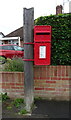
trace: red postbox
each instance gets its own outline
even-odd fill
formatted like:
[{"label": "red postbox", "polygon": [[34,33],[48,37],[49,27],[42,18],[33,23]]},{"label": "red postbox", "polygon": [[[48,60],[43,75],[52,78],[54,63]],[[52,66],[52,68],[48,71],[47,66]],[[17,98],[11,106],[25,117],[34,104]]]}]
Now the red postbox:
[{"label": "red postbox", "polygon": [[35,26],[34,29],[34,64],[37,65],[50,65],[51,50],[51,26],[48,26],[42,25],[40,26]]}]

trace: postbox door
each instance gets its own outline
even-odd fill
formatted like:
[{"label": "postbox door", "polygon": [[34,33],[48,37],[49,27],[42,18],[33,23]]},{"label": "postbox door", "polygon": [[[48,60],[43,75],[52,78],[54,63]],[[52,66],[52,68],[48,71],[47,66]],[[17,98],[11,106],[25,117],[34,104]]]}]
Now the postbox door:
[{"label": "postbox door", "polygon": [[50,65],[50,61],[51,51],[50,53],[51,49],[50,51],[51,47],[51,44],[49,43],[35,43],[34,48],[34,64],[37,65]]}]

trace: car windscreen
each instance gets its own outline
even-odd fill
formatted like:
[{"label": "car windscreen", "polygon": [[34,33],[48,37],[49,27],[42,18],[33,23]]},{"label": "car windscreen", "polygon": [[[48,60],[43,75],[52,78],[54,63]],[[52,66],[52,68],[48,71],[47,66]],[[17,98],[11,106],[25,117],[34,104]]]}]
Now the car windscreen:
[{"label": "car windscreen", "polygon": [[0,49],[3,50],[14,50],[12,46],[0,46]]},{"label": "car windscreen", "polygon": [[14,48],[14,50],[19,51],[23,51],[25,49],[23,47],[17,46],[13,46]]},{"label": "car windscreen", "polygon": [[2,50],[2,46],[0,46],[0,50]]}]

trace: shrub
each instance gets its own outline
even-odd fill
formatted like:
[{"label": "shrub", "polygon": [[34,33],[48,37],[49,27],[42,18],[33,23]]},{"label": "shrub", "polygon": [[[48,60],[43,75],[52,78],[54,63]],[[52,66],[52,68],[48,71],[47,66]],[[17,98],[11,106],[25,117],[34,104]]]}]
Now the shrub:
[{"label": "shrub", "polygon": [[27,114],[29,112],[25,109],[21,109],[23,110],[20,110],[19,114]]},{"label": "shrub", "polygon": [[13,105],[16,105],[14,106],[19,107],[23,102],[24,104],[24,99],[20,98],[18,98],[13,101]]},{"label": "shrub", "polygon": [[4,101],[8,99],[10,99],[8,95],[6,94],[8,93],[1,93],[2,101]]},{"label": "shrub", "polygon": [[23,72],[24,70],[24,63],[22,59],[20,58],[16,58],[18,57],[14,58],[12,59],[14,60],[8,59],[7,58],[7,62],[4,66],[3,72],[4,71],[10,71],[8,72],[14,71],[15,73],[15,71],[19,72]]}]

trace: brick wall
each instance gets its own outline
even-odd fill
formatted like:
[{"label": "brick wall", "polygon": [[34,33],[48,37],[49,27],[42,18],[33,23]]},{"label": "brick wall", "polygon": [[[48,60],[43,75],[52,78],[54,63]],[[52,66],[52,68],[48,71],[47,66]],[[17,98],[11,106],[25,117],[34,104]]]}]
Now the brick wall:
[{"label": "brick wall", "polygon": [[34,76],[35,80],[34,85],[35,83],[34,87],[35,85],[35,94],[36,96],[40,96],[45,97],[49,99],[65,100],[68,100],[70,97],[70,90],[71,82],[70,84],[71,78],[70,74],[71,70],[71,67],[69,66],[42,66],[44,67],[40,66],[42,67],[36,67],[35,70]]},{"label": "brick wall", "polygon": [[[15,97],[19,98],[24,96],[24,73],[22,72],[3,72],[1,73],[0,71],[0,76],[2,76],[2,92],[5,92],[3,93],[7,92],[10,97],[15,98]],[[1,83],[0,82],[0,84],[1,84]]]},{"label": "brick wall", "polygon": [[[34,66],[34,90],[35,96],[41,97],[49,99],[60,100],[67,100],[71,99],[70,93],[71,81],[71,66]],[[23,97],[24,95],[24,73],[20,72],[0,72],[0,89],[2,84],[2,92],[7,92],[10,97]],[[1,80],[2,78],[2,82]]]}]

